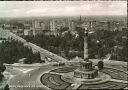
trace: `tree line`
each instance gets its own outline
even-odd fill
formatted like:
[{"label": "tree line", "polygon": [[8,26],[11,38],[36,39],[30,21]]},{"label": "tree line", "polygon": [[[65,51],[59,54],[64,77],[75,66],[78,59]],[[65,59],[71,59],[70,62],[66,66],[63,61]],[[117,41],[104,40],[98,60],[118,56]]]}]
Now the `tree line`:
[{"label": "tree line", "polygon": [[[67,28],[62,28],[64,29],[60,30],[60,34],[56,36],[54,35],[46,35],[44,34],[32,36],[23,36],[23,38],[30,42],[34,43],[42,47],[43,48],[48,50],[56,54],[63,56],[68,59],[72,59],[73,57],[78,56],[83,58],[84,38],[83,40],[84,34],[84,29],[80,27],[76,27],[75,31],[77,32],[78,36],[77,38],[75,35],[71,34],[71,31]],[[125,31],[127,32],[122,31],[118,31],[100,30],[96,30],[96,31],[88,36],[88,40],[89,58],[93,58],[91,59],[98,58],[104,58],[107,54],[111,54],[111,58],[109,59],[123,61],[127,61],[128,57],[127,56],[127,50],[128,50],[126,46],[127,40],[126,38],[121,38],[123,37],[127,37],[128,33],[126,29]],[[63,51],[64,55],[62,53]]]}]

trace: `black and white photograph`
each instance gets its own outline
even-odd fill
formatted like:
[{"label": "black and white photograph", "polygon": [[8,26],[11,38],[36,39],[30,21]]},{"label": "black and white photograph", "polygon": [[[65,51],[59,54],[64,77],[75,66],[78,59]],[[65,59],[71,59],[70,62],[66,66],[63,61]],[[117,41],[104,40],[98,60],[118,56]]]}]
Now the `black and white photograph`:
[{"label": "black and white photograph", "polygon": [[128,39],[127,16],[127,0],[91,0],[71,1],[65,0],[45,1],[41,0],[37,1],[29,1],[0,1],[0,90],[77,90],[104,89],[102,90],[111,89],[128,89],[128,64],[127,66],[128,58]]}]

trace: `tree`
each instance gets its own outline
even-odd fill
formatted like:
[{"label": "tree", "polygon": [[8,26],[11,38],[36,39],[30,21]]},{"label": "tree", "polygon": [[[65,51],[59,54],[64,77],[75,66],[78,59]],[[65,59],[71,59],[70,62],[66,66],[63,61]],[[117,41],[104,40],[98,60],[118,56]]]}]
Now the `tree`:
[{"label": "tree", "polygon": [[61,33],[69,30],[69,27],[62,27],[60,30]]},{"label": "tree", "polygon": [[5,29],[5,27],[6,26],[2,25],[2,29]]},{"label": "tree", "polygon": [[5,90],[10,90],[9,87],[9,85],[7,84],[4,89]]},{"label": "tree", "polygon": [[0,71],[0,81],[1,83],[4,76]]},{"label": "tree", "polygon": [[4,65],[2,64],[4,63],[0,61],[0,72],[4,72],[5,68],[6,69]]},{"label": "tree", "polygon": [[103,61],[99,61],[97,65],[99,69],[99,70],[103,69],[104,65],[104,62]]},{"label": "tree", "polygon": [[41,61],[41,57],[39,52],[36,52],[34,55],[34,59],[36,59],[31,62],[40,63]]}]

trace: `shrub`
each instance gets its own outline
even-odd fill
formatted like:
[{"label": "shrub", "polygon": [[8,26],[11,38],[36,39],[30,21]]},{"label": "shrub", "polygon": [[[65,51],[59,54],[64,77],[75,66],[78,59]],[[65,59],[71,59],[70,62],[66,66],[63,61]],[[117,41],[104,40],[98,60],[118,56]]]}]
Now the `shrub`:
[{"label": "shrub", "polygon": [[99,70],[103,69],[104,65],[104,62],[103,61],[99,61],[97,65],[99,69]]}]

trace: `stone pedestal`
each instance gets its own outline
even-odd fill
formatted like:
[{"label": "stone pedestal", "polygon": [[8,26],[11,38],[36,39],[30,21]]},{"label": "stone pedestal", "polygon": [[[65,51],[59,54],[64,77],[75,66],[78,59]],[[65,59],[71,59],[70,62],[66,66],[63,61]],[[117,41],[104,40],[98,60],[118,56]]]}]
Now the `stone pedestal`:
[{"label": "stone pedestal", "polygon": [[92,62],[90,61],[81,61],[80,64],[79,68],[74,71],[74,77],[88,79],[92,79],[97,77],[98,75],[98,70],[94,69],[92,66]]}]

